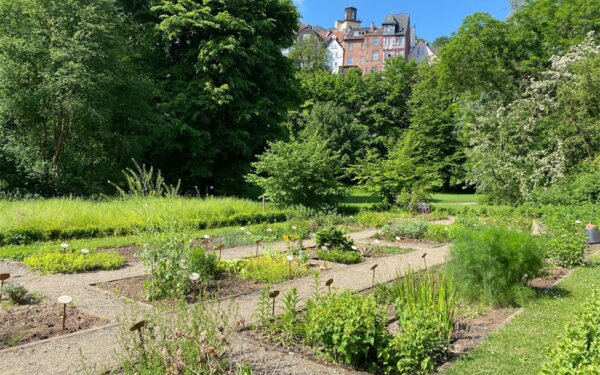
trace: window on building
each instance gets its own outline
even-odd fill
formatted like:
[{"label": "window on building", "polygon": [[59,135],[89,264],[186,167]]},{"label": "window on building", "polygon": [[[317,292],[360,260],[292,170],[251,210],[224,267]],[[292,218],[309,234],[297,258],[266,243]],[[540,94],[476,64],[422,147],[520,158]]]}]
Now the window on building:
[{"label": "window on building", "polygon": [[379,37],[378,39],[377,37],[373,39],[373,44],[374,46],[378,46],[379,44]]},{"label": "window on building", "polygon": [[365,58],[363,57],[361,57],[361,63],[360,61],[361,65],[364,65],[365,61]]},{"label": "window on building", "polygon": [[361,50],[364,50],[365,49],[365,45],[364,40],[361,44]]},{"label": "window on building", "polygon": [[353,66],[353,58],[351,57],[350,56],[347,60],[347,65],[351,66],[352,64]]},{"label": "window on building", "polygon": [[375,66],[371,67],[371,72],[377,72],[377,68],[378,67]]},{"label": "window on building", "polygon": [[373,52],[372,55],[372,60],[374,61],[378,61],[378,52]]},{"label": "window on building", "polygon": [[349,44],[348,42],[348,49],[349,51],[353,51],[353,47],[354,43],[350,42]]}]

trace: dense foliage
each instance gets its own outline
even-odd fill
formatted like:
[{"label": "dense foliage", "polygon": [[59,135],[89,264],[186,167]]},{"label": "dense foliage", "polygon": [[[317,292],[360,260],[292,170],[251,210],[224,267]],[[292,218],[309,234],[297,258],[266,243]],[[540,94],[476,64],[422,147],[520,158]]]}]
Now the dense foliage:
[{"label": "dense foliage", "polygon": [[459,233],[451,248],[449,262],[449,273],[453,273],[458,294],[469,301],[479,301],[499,306],[521,304],[532,292],[526,287],[527,281],[541,275],[544,268],[544,249],[536,238],[525,232],[521,232],[498,227],[490,227],[485,229],[472,231],[463,231]]},{"label": "dense foliage", "polygon": [[87,255],[83,254],[78,250],[72,250],[61,252],[54,250],[48,250],[30,256],[24,259],[24,264],[33,269],[46,273],[68,273],[83,272],[97,270],[114,270],[122,267],[125,263],[125,259],[121,256],[115,253],[91,252]]},{"label": "dense foliage", "polygon": [[590,374],[600,372],[600,354],[597,349],[600,344],[600,332],[598,328],[600,325],[600,292],[596,289],[584,304],[583,309],[569,324],[564,335],[555,346],[550,349],[550,353],[547,360],[544,364],[540,375],[565,374]]}]

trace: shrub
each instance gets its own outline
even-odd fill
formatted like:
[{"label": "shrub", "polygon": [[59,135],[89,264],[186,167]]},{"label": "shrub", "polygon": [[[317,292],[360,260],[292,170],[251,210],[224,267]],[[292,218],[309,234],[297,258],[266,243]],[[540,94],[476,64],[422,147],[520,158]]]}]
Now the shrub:
[{"label": "shrub", "polygon": [[319,247],[326,246],[330,249],[335,250],[350,250],[354,243],[350,238],[346,237],[344,231],[337,227],[333,226],[326,226],[317,231],[316,236],[316,241]]},{"label": "shrub", "polygon": [[425,237],[429,225],[426,221],[418,219],[414,219],[412,220],[402,220],[397,223],[385,226],[383,229],[383,233],[385,238],[392,241],[397,237],[415,239],[421,239]]},{"label": "shrub", "polygon": [[538,276],[542,273],[544,265],[544,252],[537,239],[525,232],[512,231],[499,227],[490,227],[480,231],[461,231],[454,242],[450,252],[449,270],[454,273],[458,293],[469,301],[480,301],[501,306],[519,304],[521,297],[529,290],[525,287],[527,280]]},{"label": "shrub", "polygon": [[4,285],[3,291],[9,298],[13,303],[20,305],[25,305],[34,304],[38,302],[38,297],[32,294],[23,286],[19,284],[13,282],[9,282]]},{"label": "shrub", "polygon": [[266,197],[277,204],[284,206],[300,205],[311,208],[322,208],[335,205],[345,193],[345,189],[341,181],[342,175],[341,160],[339,154],[332,151],[326,141],[315,136],[301,141],[279,142],[271,143],[269,149],[263,154],[258,156],[258,161],[252,164],[255,170],[254,174],[248,175],[247,180],[259,186],[263,190]]},{"label": "shrub", "polygon": [[330,250],[325,250],[319,249],[317,251],[317,255],[320,260],[344,264],[354,264],[362,262],[363,258],[359,252],[350,251]]},{"label": "shrub", "polygon": [[228,260],[220,262],[220,268],[226,272],[234,272],[241,280],[250,280],[258,282],[273,283],[279,283],[291,279],[308,275],[310,271],[308,265],[295,256],[292,262],[287,260],[286,256],[263,256],[256,258],[250,258],[239,260]]},{"label": "shrub", "polygon": [[443,361],[448,353],[454,324],[455,300],[452,280],[446,280],[442,278],[436,278],[428,272],[418,274],[408,269],[404,277],[388,287],[386,298],[394,303],[400,330],[393,338],[382,356],[386,372],[402,374],[424,374],[432,372],[437,364]]},{"label": "shrub", "polygon": [[44,273],[69,273],[82,272],[96,270],[113,270],[122,267],[125,263],[125,258],[114,253],[92,252],[86,255],[84,255],[77,251],[73,251],[62,253],[51,251],[45,251],[38,254],[32,255],[24,259],[24,263],[29,267],[35,270],[38,270]]},{"label": "shrub", "polygon": [[378,351],[387,344],[388,336],[386,329],[387,321],[385,316],[372,296],[365,296],[347,291],[340,294],[327,294],[320,297],[318,303],[309,308],[306,314],[305,333],[307,341],[311,344],[320,348],[324,355],[332,360],[356,367],[362,368],[375,367],[378,362]]},{"label": "shrub", "polygon": [[584,303],[582,311],[577,315],[572,323],[567,326],[565,335],[561,338],[556,347],[550,349],[550,353],[547,360],[543,365],[540,375],[568,374],[600,374],[600,289],[595,289],[589,299]]}]

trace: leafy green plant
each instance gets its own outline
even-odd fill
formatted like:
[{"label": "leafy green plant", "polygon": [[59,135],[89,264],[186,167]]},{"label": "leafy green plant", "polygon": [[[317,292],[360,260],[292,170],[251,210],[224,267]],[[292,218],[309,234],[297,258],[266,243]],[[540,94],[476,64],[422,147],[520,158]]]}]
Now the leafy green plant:
[{"label": "leafy green plant", "polygon": [[354,264],[362,262],[363,258],[359,252],[350,251],[330,250],[325,250],[321,249],[317,251],[317,255],[320,260],[343,264]]},{"label": "leafy green plant", "polygon": [[548,257],[552,259],[560,266],[571,268],[582,263],[585,251],[585,236],[584,227],[587,222],[592,222],[600,216],[600,212],[596,205],[584,205],[582,206],[548,206],[543,208],[543,229],[546,240],[546,245]]},{"label": "leafy green plant", "polygon": [[427,228],[427,232],[424,238],[430,241],[439,242],[448,242],[452,241],[456,237],[457,231],[463,229],[456,225],[430,224],[429,224]]},{"label": "leafy green plant", "polygon": [[4,285],[3,291],[9,298],[14,304],[23,305],[28,305],[37,303],[40,300],[37,296],[31,293],[23,286],[17,283],[9,282]]},{"label": "leafy green plant", "polygon": [[91,252],[86,255],[82,254],[78,251],[71,251],[64,253],[53,251],[47,251],[32,255],[24,259],[24,263],[29,267],[35,270],[38,270],[44,273],[72,273],[96,270],[113,270],[122,267],[125,263],[125,258],[115,253]]},{"label": "leafy green plant", "polygon": [[528,280],[541,275],[544,267],[544,251],[538,239],[525,232],[509,230],[501,227],[491,227],[478,231],[461,231],[451,247],[448,269],[454,274],[458,293],[468,301],[480,301],[499,306],[520,304],[523,297],[531,294],[526,286]]},{"label": "leafy green plant", "polygon": [[189,254],[189,268],[190,272],[198,273],[200,276],[200,283],[206,283],[214,279],[218,268],[218,256],[213,252],[207,253],[205,249],[201,247],[199,247],[192,250]]},{"label": "leafy green plant", "polygon": [[317,243],[319,247],[325,246],[330,249],[343,251],[346,250],[351,250],[351,248],[354,244],[352,240],[346,236],[343,230],[338,227],[330,225],[322,228],[317,231],[315,238]]},{"label": "leafy green plant", "polygon": [[145,282],[144,287],[146,293],[146,297],[149,301],[172,297],[182,298],[191,287],[189,276],[194,271],[190,267],[191,241],[185,233],[179,232],[173,227],[169,230],[165,231],[152,231],[145,234],[145,242],[140,253],[140,257],[144,263],[147,271],[151,277]]},{"label": "leafy green plant", "polygon": [[226,272],[234,272],[241,280],[250,280],[258,282],[273,283],[279,283],[291,279],[305,276],[309,274],[309,268],[307,263],[302,262],[296,257],[290,262],[286,256],[262,256],[262,257],[242,259],[240,260],[229,260],[221,261],[219,267]]},{"label": "leafy green plant", "polygon": [[429,225],[426,221],[418,219],[413,219],[411,220],[402,220],[394,224],[388,225],[383,228],[383,234],[386,239],[393,241],[397,237],[413,239],[420,239],[424,238],[427,233],[428,225]]},{"label": "leafy green plant", "polygon": [[109,183],[115,187],[122,198],[135,197],[159,197],[163,196],[170,197],[177,197],[181,183],[180,179],[176,186],[170,185],[165,182],[160,170],[156,170],[156,175],[153,167],[146,168],[146,164],[139,165],[133,158],[134,169],[128,168],[122,171],[127,185],[127,190],[123,189],[119,186],[109,181]]},{"label": "leafy green plant", "polygon": [[582,310],[567,327],[565,334],[558,342],[556,346],[550,349],[550,353],[547,360],[543,365],[540,375],[568,374],[595,374],[600,373],[600,353],[598,349],[600,345],[600,289],[595,289],[583,306]]},{"label": "leafy green plant", "polygon": [[335,361],[359,368],[376,368],[378,360],[378,350],[387,345],[388,335],[386,328],[387,321],[382,311],[377,305],[374,297],[356,294],[349,291],[345,291],[340,294],[326,294],[321,296],[319,302],[306,311],[305,335],[308,343],[317,347],[327,357]]}]

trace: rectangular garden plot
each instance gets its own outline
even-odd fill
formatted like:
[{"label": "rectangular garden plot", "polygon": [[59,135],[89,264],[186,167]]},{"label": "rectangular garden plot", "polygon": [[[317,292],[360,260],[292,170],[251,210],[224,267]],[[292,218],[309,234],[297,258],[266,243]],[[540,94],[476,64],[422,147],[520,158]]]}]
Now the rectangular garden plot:
[{"label": "rectangular garden plot", "polygon": [[67,317],[64,331],[62,328],[62,317],[63,309],[61,305],[54,301],[47,300],[43,300],[38,303],[31,305],[11,305],[4,303],[0,309],[0,350],[10,347],[46,339],[53,337],[88,329],[106,324],[106,320],[76,308],[67,307]]}]

